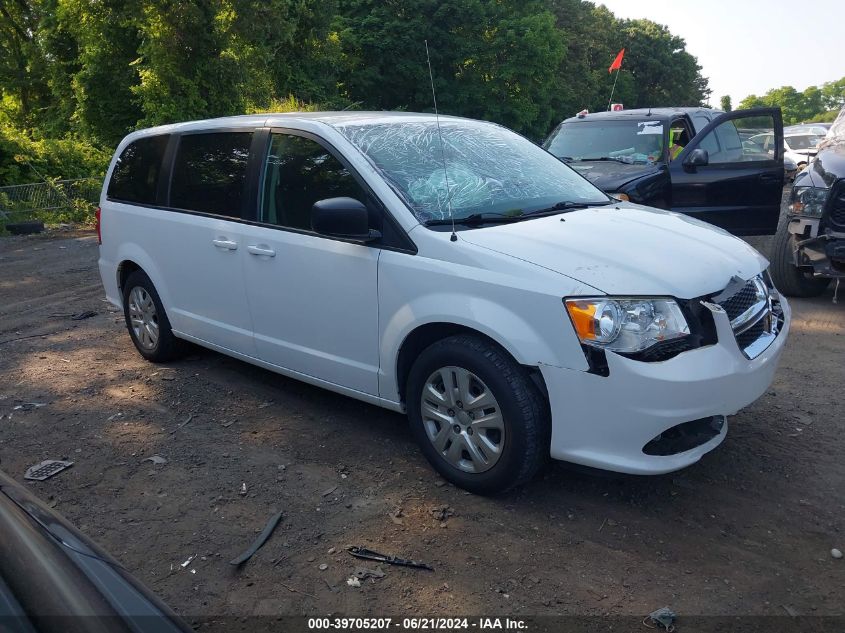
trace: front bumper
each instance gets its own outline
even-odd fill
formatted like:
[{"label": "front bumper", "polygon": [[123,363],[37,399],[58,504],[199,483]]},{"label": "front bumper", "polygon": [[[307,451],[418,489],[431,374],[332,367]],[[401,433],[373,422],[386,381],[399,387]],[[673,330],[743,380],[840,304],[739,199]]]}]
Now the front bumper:
[{"label": "front bumper", "polygon": [[838,278],[845,277],[845,233],[828,230],[820,233],[820,219],[800,216],[792,216],[789,221],[788,230],[794,237],[797,247],[793,254],[795,267],[811,267],[815,275],[823,277]]},{"label": "front bumper", "polygon": [[724,440],[728,424],[724,423],[716,436],[697,447],[672,455],[648,455],[642,450],[651,440],[679,424],[711,417],[732,415],[761,396],[772,382],[790,328],[791,312],[786,300],[780,297],[785,322],[778,335],[765,351],[751,360],[745,357],[737,344],[727,314],[714,313],[718,344],[689,351],[663,362],[647,363],[607,353],[609,376],[543,365],[540,368],[549,393],[552,421],[551,456],[557,459],[608,470],[634,474],[662,474],[680,469],[694,463]]}]

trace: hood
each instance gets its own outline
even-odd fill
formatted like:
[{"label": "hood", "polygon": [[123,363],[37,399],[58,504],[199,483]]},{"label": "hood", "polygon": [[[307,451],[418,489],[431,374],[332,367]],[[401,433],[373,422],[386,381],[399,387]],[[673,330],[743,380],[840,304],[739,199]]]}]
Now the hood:
[{"label": "hood", "polygon": [[607,294],[671,296],[688,299],[720,291],[726,287],[733,276],[748,279],[764,270],[768,264],[767,260],[748,244],[722,230],[687,216],[630,204],[573,211],[560,215],[460,232],[461,237],[469,243],[536,264],[594,287]]},{"label": "hood", "polygon": [[604,191],[612,193],[618,190],[631,181],[647,175],[659,173],[660,165],[627,164],[611,160],[609,161],[574,161],[566,164],[586,178],[596,186]]},{"label": "hood", "polygon": [[795,186],[802,186],[811,185],[817,187],[832,187],[837,180],[845,177],[845,140],[837,142],[827,141],[814,160],[802,174],[800,179],[796,179]]}]

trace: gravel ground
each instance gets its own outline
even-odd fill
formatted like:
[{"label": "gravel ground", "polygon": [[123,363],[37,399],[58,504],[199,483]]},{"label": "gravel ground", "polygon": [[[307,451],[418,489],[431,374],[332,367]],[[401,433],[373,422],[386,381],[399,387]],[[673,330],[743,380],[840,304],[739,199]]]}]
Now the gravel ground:
[{"label": "gravel ground", "polygon": [[[29,487],[96,540],[182,615],[383,614],[644,615],[666,604],[682,615],[845,615],[845,561],[831,558],[830,548],[845,550],[845,464],[844,460],[845,300],[833,305],[831,291],[813,300],[793,300],[794,327],[774,384],[761,399],[733,418],[727,441],[698,464],[677,474],[645,478],[588,473],[555,463],[531,484],[500,498],[474,497],[439,480],[416,449],[402,416],[290,380],[212,352],[196,349],[187,359],[165,366],[149,365],[134,351],[120,314],[105,303],[96,267],[97,245],[93,235],[56,235],[0,239],[0,455],[3,469],[21,481],[27,466],[46,458],[71,458],[75,467]],[[383,566],[385,576],[350,587],[346,581],[358,565],[343,549],[352,544],[431,563],[435,572]],[[227,563],[251,543],[271,515],[282,510],[284,520],[262,550],[238,571]],[[46,404],[33,410],[13,410],[27,401]],[[168,459],[162,466],[144,460],[155,454]],[[70,318],[87,310],[97,314],[77,322]],[[765,251],[768,239],[751,241]],[[185,569],[179,564],[197,555]]]}]

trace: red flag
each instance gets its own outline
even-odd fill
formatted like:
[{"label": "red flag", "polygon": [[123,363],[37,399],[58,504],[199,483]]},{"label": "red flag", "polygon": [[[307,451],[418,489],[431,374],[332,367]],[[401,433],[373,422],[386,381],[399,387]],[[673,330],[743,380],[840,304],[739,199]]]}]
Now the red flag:
[{"label": "red flag", "polygon": [[618,54],[613,62],[609,68],[609,73],[611,73],[615,70],[621,69],[621,67],[625,51],[624,47]]}]

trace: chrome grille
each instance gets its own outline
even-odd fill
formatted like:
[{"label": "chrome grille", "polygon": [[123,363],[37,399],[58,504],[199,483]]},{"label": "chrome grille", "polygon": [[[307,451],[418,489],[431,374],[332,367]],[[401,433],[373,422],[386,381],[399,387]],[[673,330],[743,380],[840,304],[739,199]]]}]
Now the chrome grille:
[{"label": "chrome grille", "polygon": [[727,290],[713,299],[727,314],[738,345],[748,359],[754,358],[764,351],[775,338],[782,323],[779,304],[771,292],[771,286],[761,274],[743,283],[738,278],[732,290]]},{"label": "chrome grille", "polygon": [[727,314],[730,320],[732,321],[744,313],[749,308],[754,305],[757,295],[757,288],[752,280],[748,282],[739,290],[735,294],[724,300],[720,304]]}]

